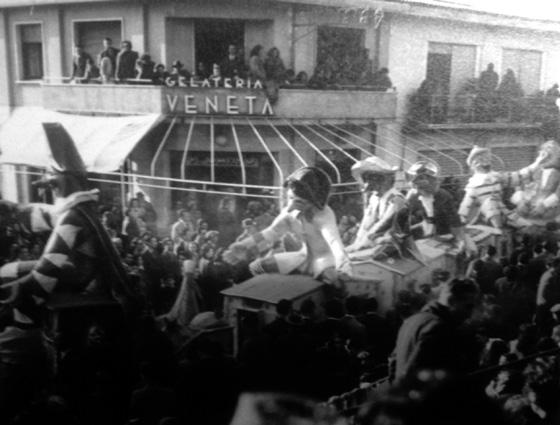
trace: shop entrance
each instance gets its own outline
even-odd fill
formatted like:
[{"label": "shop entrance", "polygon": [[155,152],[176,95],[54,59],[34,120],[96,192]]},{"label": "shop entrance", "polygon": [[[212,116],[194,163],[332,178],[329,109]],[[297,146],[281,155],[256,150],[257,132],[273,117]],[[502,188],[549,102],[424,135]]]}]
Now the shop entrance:
[{"label": "shop entrance", "polygon": [[[235,229],[227,229],[234,234],[241,233],[240,223],[247,208],[247,203],[253,199],[250,194],[263,194],[262,190],[248,188],[245,193],[249,196],[238,196],[234,194],[242,193],[241,187],[235,186],[214,185],[211,183],[212,177],[211,156],[209,151],[189,151],[185,165],[185,175],[188,180],[207,182],[196,186],[178,182],[173,183],[173,187],[197,189],[196,191],[188,192],[177,190],[172,192],[172,199],[173,205],[179,204],[185,206],[195,200],[204,216],[208,221],[211,228],[218,229],[226,227],[220,218],[224,216],[223,209],[225,204],[233,216]],[[245,170],[247,184],[269,186],[274,185],[274,173],[269,172],[274,166],[268,154],[256,152],[243,152],[243,162]],[[242,184],[242,174],[238,152],[228,151],[216,151],[214,155],[214,182]],[[182,152],[170,156],[171,175],[178,178],[181,174]],[[265,204],[269,200],[260,200]],[[216,191],[223,192],[219,194],[213,193]],[[228,196],[227,192],[233,194]]]}]

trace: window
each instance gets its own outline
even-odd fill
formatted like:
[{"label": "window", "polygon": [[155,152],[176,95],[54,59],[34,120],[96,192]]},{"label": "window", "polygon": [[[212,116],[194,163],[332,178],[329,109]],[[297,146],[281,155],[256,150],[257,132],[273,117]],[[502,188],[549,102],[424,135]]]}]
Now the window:
[{"label": "window", "polygon": [[41,24],[25,24],[23,25],[19,25],[19,35],[21,51],[21,57],[22,61],[21,66],[21,80],[34,80],[43,78],[43,56],[42,33]]},{"label": "window", "polygon": [[[121,26],[122,24],[120,20],[109,20],[105,21],[92,21],[74,22],[74,43],[82,46],[83,50],[95,59],[104,49],[103,42],[104,38],[111,38],[112,44],[115,48],[120,48],[121,41]],[[137,45],[132,48],[136,50]]]},{"label": "window", "polygon": [[502,77],[508,69],[512,69],[515,75],[516,79],[520,84],[525,94],[530,95],[534,94],[540,90],[541,74],[542,52],[537,51],[513,49],[503,49],[502,64]]},{"label": "window", "polygon": [[461,45],[442,43],[429,43],[427,63],[427,69],[426,78],[435,83],[436,90],[436,94],[453,96],[462,89],[468,80],[475,77],[476,50],[476,46],[470,45]]}]

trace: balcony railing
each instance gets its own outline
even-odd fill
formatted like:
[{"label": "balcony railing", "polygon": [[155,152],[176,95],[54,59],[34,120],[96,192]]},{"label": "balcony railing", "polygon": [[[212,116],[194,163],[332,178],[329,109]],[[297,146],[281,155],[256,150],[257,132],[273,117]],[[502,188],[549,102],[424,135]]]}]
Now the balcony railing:
[{"label": "balcony railing", "polygon": [[513,123],[532,124],[545,122],[556,111],[554,101],[543,96],[509,97],[502,97],[497,95],[489,96],[482,96],[473,94],[453,96],[434,95],[426,96],[416,96],[410,99],[408,117],[411,125],[416,126],[435,124],[498,123]]},{"label": "balcony railing", "polygon": [[[297,86],[286,88],[280,88],[274,101],[268,96],[265,90],[252,87],[233,88],[215,87],[176,87],[156,86],[140,81],[130,81],[136,84],[71,84],[59,79],[58,81],[48,80],[31,85],[19,84],[16,89],[16,106],[42,106],[48,109],[86,113],[131,114],[154,113],[180,115],[237,115],[272,116],[294,119],[312,120],[317,119],[360,119],[367,120],[384,118],[391,119],[396,117],[397,94],[393,91],[387,92],[375,91],[371,87],[353,86],[341,86],[321,90]],[[271,108],[266,106],[267,98]]]}]

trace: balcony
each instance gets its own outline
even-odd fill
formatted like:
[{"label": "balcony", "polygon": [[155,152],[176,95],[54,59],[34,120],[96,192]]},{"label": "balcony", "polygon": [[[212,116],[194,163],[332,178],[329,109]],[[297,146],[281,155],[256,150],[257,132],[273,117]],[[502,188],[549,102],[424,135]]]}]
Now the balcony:
[{"label": "balcony", "polygon": [[277,102],[270,101],[266,96],[264,90],[252,87],[229,88],[217,87],[169,87],[146,85],[122,84],[70,84],[43,82],[32,84],[18,84],[16,88],[16,98],[17,106],[42,106],[46,109],[84,113],[123,114],[143,114],[152,113],[189,116],[198,115],[223,117],[228,116],[280,117],[289,119],[308,120],[327,119],[347,120],[395,119],[396,114],[397,93],[393,92],[378,92],[355,87],[345,87],[334,90],[316,90],[304,88],[279,89]]},{"label": "balcony", "polygon": [[557,118],[558,110],[554,103],[554,99],[550,99],[544,96],[529,96],[517,98],[502,98],[498,96],[482,97],[475,94],[457,96],[444,96],[436,95],[411,97],[409,101],[408,122],[409,127],[421,129],[450,128],[473,128],[478,127],[497,128],[502,127],[506,128],[515,127],[538,127],[550,120]]}]

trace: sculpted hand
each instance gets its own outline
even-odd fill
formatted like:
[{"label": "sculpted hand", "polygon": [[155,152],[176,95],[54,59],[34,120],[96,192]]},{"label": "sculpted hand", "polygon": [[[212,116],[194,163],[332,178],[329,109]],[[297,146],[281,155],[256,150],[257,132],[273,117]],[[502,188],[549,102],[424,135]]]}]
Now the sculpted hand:
[{"label": "sculpted hand", "polygon": [[234,265],[240,262],[248,261],[248,256],[247,249],[244,245],[237,243],[233,243],[223,254],[223,260],[227,263]]},{"label": "sculpted hand", "polygon": [[351,262],[349,261],[345,261],[337,270],[339,278],[344,281],[350,280],[354,274],[353,273],[353,267]]},{"label": "sculpted hand", "polygon": [[338,274],[337,270],[333,267],[328,267],[321,273],[320,280],[327,284],[333,285],[338,283]]},{"label": "sculpted hand", "polygon": [[19,295],[21,286],[18,282],[14,282],[9,284],[1,286],[0,289],[0,304],[11,304],[15,302]]},{"label": "sculpted hand", "polygon": [[549,156],[549,152],[547,152],[547,151],[543,149],[539,151],[539,153],[536,158],[532,165],[537,166],[541,165],[541,164],[547,160]]}]

